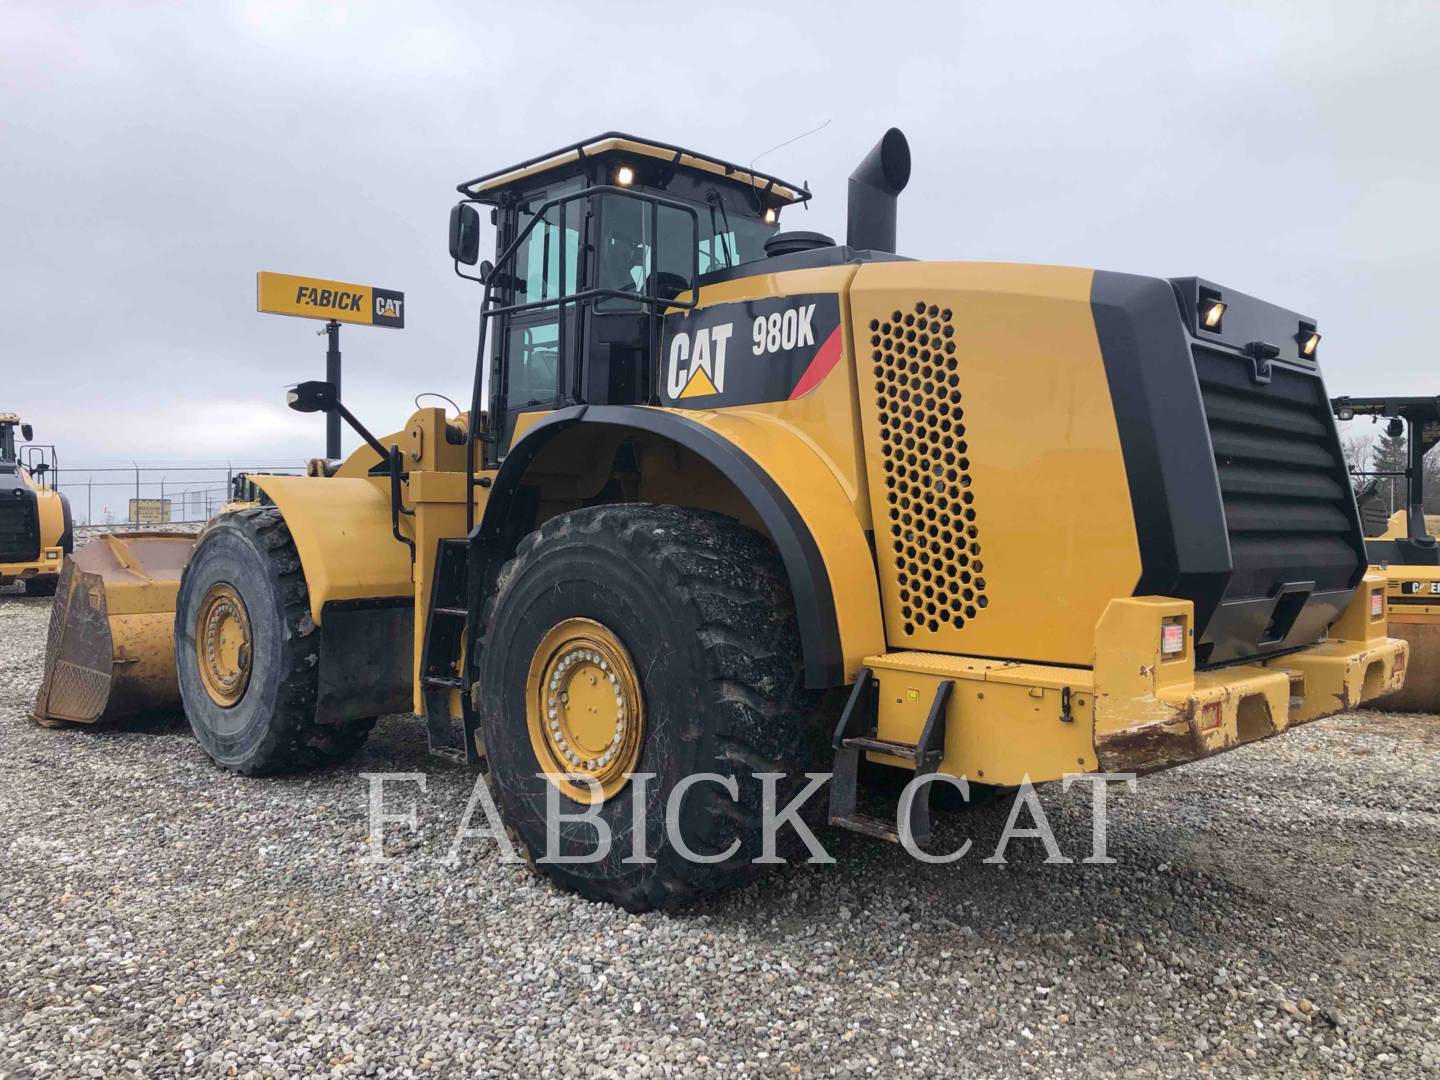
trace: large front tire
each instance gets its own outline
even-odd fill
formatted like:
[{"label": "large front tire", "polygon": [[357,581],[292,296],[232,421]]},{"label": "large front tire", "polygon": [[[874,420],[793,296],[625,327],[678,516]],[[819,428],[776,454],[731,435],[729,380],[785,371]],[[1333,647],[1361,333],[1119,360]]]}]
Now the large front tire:
[{"label": "large front tire", "polygon": [[176,662],[182,700],[194,734],[207,754],[221,766],[246,775],[262,775],[316,767],[348,757],[366,740],[374,719],[322,724],[316,716],[320,636],[310,614],[308,591],[295,544],[278,508],[246,509],[220,516],[202,535],[184,571],[178,593],[175,626]]},{"label": "large front tire", "polygon": [[[560,514],[526,538],[500,575],[483,645],[479,703],[491,778],[503,817],[541,871],[567,889],[635,911],[678,907],[760,873],[762,782],[756,774],[778,772],[777,804],[782,807],[806,783],[804,772],[821,764],[824,739],[812,714],[813,696],[804,690],[799,636],[788,583],[776,551],[766,538],[722,515],[667,506],[614,505]],[[597,861],[548,861],[547,804],[551,799],[564,815],[595,812],[611,834],[609,854]],[[590,822],[560,821],[552,853],[568,860],[596,852],[599,830]],[[666,807],[677,783],[700,772],[735,778],[738,799],[713,780],[695,783],[678,803],[679,846],[665,828]],[[644,861],[634,861],[637,783],[624,774],[652,774],[644,786]],[[559,697],[564,692],[572,712],[601,715],[601,738],[591,738]],[[539,774],[589,774],[601,796],[592,802],[585,787]],[[602,726],[614,723],[614,742],[604,746]],[[692,862],[682,847],[716,861]]]}]

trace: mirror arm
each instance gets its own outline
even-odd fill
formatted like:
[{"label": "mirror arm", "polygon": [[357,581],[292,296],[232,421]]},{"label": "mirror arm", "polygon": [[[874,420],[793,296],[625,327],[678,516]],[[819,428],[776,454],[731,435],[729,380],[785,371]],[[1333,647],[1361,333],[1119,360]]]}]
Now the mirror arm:
[{"label": "mirror arm", "polygon": [[334,408],[346,422],[370,447],[376,451],[382,461],[390,461],[390,453],[376,438],[338,399],[334,404]]}]

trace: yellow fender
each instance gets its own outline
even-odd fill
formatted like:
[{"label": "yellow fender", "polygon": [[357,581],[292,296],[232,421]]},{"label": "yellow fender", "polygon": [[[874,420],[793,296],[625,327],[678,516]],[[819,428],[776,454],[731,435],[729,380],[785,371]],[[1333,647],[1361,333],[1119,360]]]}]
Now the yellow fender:
[{"label": "yellow fender", "polygon": [[850,495],[827,463],[794,428],[760,415],[633,406],[579,406],[547,414],[515,440],[495,480],[478,530],[490,574],[505,555],[503,537],[514,496],[522,485],[536,487],[540,505],[581,506],[601,491],[615,445],[634,438],[659,451],[649,458],[663,475],[665,459],[686,451],[723,478],[730,488],[721,493],[702,475],[675,468],[657,482],[645,469],[637,500],[719,510],[765,529],[777,546],[791,583],[803,645],[807,684],[818,689],[852,682],[865,657],[886,648],[872,551]]},{"label": "yellow fender", "polygon": [[394,537],[391,526],[388,478],[307,477],[252,474],[249,479],[280,509],[299,553],[309,592],[312,619],[321,626],[325,603],[343,600],[413,597],[409,549]]},{"label": "yellow fender", "polygon": [[872,551],[841,482],[809,444],[792,427],[762,415],[725,411],[697,413],[677,411],[673,414],[711,429],[764,468],[792,505],[817,546],[823,560],[833,598],[846,684],[853,682],[865,657],[886,650],[880,598]]}]

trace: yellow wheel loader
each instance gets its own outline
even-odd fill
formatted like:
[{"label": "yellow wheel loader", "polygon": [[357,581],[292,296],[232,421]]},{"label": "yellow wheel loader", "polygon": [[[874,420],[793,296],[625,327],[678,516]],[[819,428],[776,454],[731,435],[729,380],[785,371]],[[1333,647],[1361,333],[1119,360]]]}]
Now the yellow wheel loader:
[{"label": "yellow wheel loader", "polygon": [[[173,632],[179,695],[200,744],[222,766],[252,775],[335,761],[359,746],[377,714],[413,711],[436,752],[486,764],[502,817],[548,875],[565,887],[636,910],[680,904],[759,873],[765,805],[785,806],[811,772],[830,772],[829,821],[888,839],[929,837],[929,800],[918,796],[888,818],[862,812],[857,801],[867,772],[888,769],[1000,787],[1094,770],[1144,773],[1197,760],[1399,688],[1408,646],[1387,636],[1383,579],[1371,573],[1333,417],[1315,359],[1303,351],[1313,320],[1200,278],[1162,279],[1074,268],[912,260],[895,253],[896,202],[911,173],[908,142],[892,128],[850,177],[847,242],[779,226],[807,189],[683,147],[611,132],[464,183],[449,226],[455,271],[480,285],[479,349],[468,413],[419,409],[400,433],[374,437],[323,381],[291,389],[292,408],[339,414],[366,442],[342,464],[318,463],[308,477],[248,476],[239,497],[257,504],[219,516],[199,538],[179,580]],[[494,263],[478,260],[482,209],[497,231]],[[611,856],[584,862],[595,846],[600,822],[610,829]],[[551,804],[572,815],[546,833]]]},{"label": "yellow wheel loader", "polygon": [[1412,660],[1404,688],[1371,702],[1374,708],[1403,712],[1440,713],[1440,544],[1431,530],[1440,528],[1440,518],[1424,514],[1424,457],[1440,440],[1440,397],[1338,397],[1331,402],[1338,417],[1347,420],[1366,415],[1387,420],[1391,437],[1405,436],[1408,459],[1404,470],[1392,473],[1358,470],[1357,475],[1372,477],[1404,476],[1406,495],[1404,508],[1386,517],[1385,510],[1373,506],[1373,499],[1361,498],[1362,517],[1370,509],[1377,510],[1381,525],[1366,540],[1368,559],[1384,576],[1388,597],[1390,634],[1409,643]]},{"label": "yellow wheel loader", "polygon": [[[54,489],[49,479],[57,463],[53,447],[32,443],[33,429],[15,413],[0,413],[0,586],[22,581],[27,596],[52,596],[66,556],[73,551],[73,526],[68,498]],[[17,432],[28,445],[17,446]]]}]

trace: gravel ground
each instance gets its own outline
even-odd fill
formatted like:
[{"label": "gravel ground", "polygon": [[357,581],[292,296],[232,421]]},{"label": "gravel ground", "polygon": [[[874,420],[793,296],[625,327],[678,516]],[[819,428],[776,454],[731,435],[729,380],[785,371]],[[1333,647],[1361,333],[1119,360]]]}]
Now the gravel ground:
[{"label": "gravel ground", "polygon": [[[946,820],[939,841],[974,837],[974,849],[958,866],[923,866],[892,847],[847,834],[823,834],[836,865],[790,867],[686,917],[632,916],[557,892],[524,868],[500,863],[488,841],[468,843],[454,869],[441,864],[470,793],[471,773],[427,758],[423,733],[400,718],[383,721],[361,756],[344,767],[284,780],[242,780],[211,767],[180,722],[126,731],[41,731],[26,720],[40,670],[49,601],[0,599],[0,831],[0,1076],[568,1074],[572,1075],[823,1074],[1011,1075],[1432,1073],[1440,1070],[1440,719],[1354,713],[1111,793],[1110,866],[1081,865],[1091,832],[1088,792],[1040,789],[1047,815],[1072,865],[1046,865],[1039,841],[1014,841],[1007,866],[982,864],[1005,824],[1003,804]],[[428,793],[397,784],[393,806],[418,805],[421,833],[390,828],[387,864],[366,862],[366,771],[425,771]]]}]

